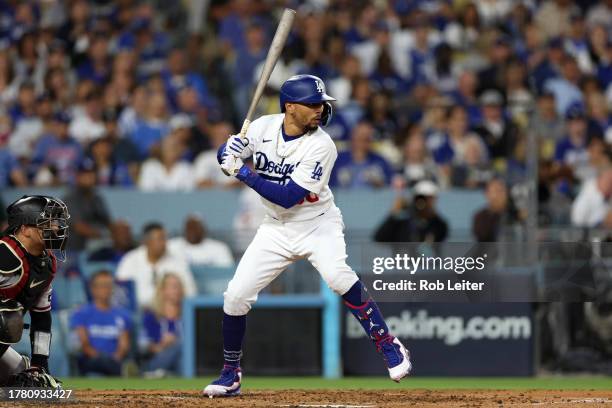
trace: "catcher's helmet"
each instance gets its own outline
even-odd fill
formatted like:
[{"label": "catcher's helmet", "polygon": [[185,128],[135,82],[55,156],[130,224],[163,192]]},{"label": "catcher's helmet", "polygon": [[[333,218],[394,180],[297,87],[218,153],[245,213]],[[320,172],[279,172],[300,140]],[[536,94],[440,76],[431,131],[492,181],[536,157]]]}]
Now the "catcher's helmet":
[{"label": "catcher's helmet", "polygon": [[46,249],[64,251],[66,240],[68,236],[68,221],[70,217],[67,207],[63,201],[54,197],[38,195],[23,196],[19,199],[8,206],[7,210],[8,224],[8,233],[14,233],[23,225],[35,226],[41,230]]},{"label": "catcher's helmet", "polygon": [[290,78],[281,86],[280,93],[280,106],[281,112],[285,112],[285,103],[290,102],[307,104],[316,103],[324,103],[324,108],[321,119],[321,124],[324,126],[328,124],[332,116],[332,105],[328,102],[337,100],[326,94],[326,89],[324,83],[319,77],[311,75],[295,75]]}]

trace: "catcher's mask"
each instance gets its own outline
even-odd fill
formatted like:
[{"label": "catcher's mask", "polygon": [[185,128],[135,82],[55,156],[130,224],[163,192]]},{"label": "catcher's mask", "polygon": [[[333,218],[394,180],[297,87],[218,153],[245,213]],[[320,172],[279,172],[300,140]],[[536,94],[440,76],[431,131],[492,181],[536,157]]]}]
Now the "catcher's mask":
[{"label": "catcher's mask", "polygon": [[62,200],[48,196],[34,195],[32,196],[24,196],[11,204],[7,209],[8,223],[8,233],[14,233],[23,225],[35,226],[41,231],[46,250],[57,251],[58,260],[65,261],[65,246],[69,228],[68,221],[70,217],[67,207]]}]

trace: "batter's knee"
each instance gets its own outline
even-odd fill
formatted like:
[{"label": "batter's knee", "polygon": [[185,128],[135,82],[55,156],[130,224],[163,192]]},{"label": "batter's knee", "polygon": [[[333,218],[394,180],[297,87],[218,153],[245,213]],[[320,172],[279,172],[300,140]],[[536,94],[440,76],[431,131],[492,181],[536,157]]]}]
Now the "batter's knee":
[{"label": "batter's knee", "polygon": [[351,269],[347,267],[347,269],[335,274],[328,278],[324,277],[327,284],[333,291],[339,295],[344,295],[359,279],[355,272]]},{"label": "batter's knee", "polygon": [[229,285],[228,288],[224,293],[224,303],[223,307],[224,313],[234,316],[239,316],[246,315],[250,311],[252,303],[255,301],[253,300],[247,299],[247,296],[239,291],[233,290]]}]

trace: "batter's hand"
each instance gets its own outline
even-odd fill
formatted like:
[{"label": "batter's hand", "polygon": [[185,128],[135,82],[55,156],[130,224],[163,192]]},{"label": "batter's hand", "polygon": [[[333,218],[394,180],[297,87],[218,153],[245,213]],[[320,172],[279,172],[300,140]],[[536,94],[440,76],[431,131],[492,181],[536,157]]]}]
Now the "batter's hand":
[{"label": "batter's hand", "polygon": [[244,150],[248,145],[247,141],[242,139],[240,135],[232,135],[228,140],[226,146],[226,151],[230,154],[236,157],[240,157]]},{"label": "batter's hand", "polygon": [[244,164],[241,158],[231,155],[233,154],[228,154],[224,159],[221,165],[221,168],[224,173],[229,176],[236,176],[241,168]]}]

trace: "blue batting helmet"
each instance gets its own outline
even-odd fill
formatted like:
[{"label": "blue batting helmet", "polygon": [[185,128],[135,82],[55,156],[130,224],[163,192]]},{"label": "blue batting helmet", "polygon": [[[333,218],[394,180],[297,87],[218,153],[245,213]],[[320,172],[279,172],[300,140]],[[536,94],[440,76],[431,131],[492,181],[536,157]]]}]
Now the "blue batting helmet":
[{"label": "blue batting helmet", "polygon": [[285,112],[285,103],[289,102],[309,104],[314,103],[324,103],[324,108],[321,119],[321,124],[324,126],[328,124],[332,116],[332,105],[328,102],[337,100],[326,94],[326,89],[324,83],[319,77],[311,75],[295,75],[288,79],[282,86],[280,90],[280,106],[281,112]]}]

